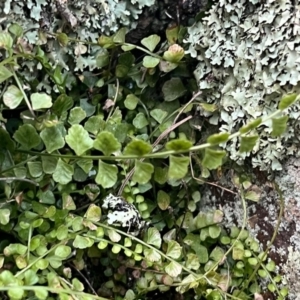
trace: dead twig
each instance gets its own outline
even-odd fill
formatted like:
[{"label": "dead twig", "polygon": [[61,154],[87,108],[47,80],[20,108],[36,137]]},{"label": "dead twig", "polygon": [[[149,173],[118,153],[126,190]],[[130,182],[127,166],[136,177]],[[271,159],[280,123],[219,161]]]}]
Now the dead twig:
[{"label": "dead twig", "polygon": [[77,24],[77,18],[76,18],[68,7],[68,0],[56,0],[56,6],[58,11],[62,16],[63,18],[67,20],[67,21],[73,29]]},{"label": "dead twig", "polygon": [[98,295],[92,286],[89,281],[80,270],[75,267],[74,265],[70,264],[69,264],[83,279],[89,287],[93,293],[94,295],[98,296]]},{"label": "dead twig", "polygon": [[211,185],[219,188],[223,190],[224,191],[226,191],[235,195],[239,194],[229,189],[219,185],[217,183],[209,182],[199,178],[195,177],[194,172],[194,170],[192,166],[192,158],[190,153],[190,167],[192,178],[197,181],[202,183]]}]

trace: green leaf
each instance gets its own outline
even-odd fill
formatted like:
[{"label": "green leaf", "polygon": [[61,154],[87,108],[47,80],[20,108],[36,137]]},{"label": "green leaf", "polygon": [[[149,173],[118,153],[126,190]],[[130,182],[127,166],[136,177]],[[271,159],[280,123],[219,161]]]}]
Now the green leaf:
[{"label": "green leaf", "polygon": [[137,97],[133,94],[128,94],[126,97],[126,98],[124,102],[125,107],[130,110],[134,110],[136,107],[139,101],[139,98]]},{"label": "green leaf", "polygon": [[108,242],[103,240],[99,242],[97,246],[98,248],[98,249],[102,250],[106,248],[108,244]]},{"label": "green leaf", "polygon": [[199,105],[204,111],[211,112],[215,112],[218,108],[219,107],[215,104],[203,103],[199,103]]},{"label": "green leaf", "polygon": [[243,260],[244,256],[244,249],[239,248],[237,247],[233,247],[232,252],[232,258],[235,260]]},{"label": "green leaf", "polygon": [[79,124],[80,122],[86,118],[86,112],[80,107],[74,107],[74,108],[70,110],[70,113],[68,121],[71,125],[75,124]]},{"label": "green leaf", "polygon": [[72,250],[71,247],[64,245],[59,245],[55,250],[54,254],[59,257],[65,259],[70,255]]},{"label": "green leaf", "polygon": [[166,255],[174,259],[178,259],[181,255],[182,251],[182,248],[179,243],[173,240],[169,241],[168,243]]},{"label": "green leaf", "polygon": [[109,54],[107,50],[105,49],[104,48],[102,53],[97,54],[96,59],[96,64],[98,68],[102,68],[108,65],[109,63]]},{"label": "green leaf", "polygon": [[271,260],[272,261],[270,261],[265,265],[266,269],[270,272],[275,272],[276,266],[275,262]]},{"label": "green leaf", "polygon": [[60,116],[65,112],[69,110],[73,105],[73,99],[65,94],[61,94],[55,101],[52,108],[52,111],[59,116]]},{"label": "green leaf", "polygon": [[219,262],[223,261],[225,252],[224,251],[222,248],[217,246],[218,247],[215,247],[211,253],[210,252],[209,258],[215,261],[215,262]]},{"label": "green leaf", "polygon": [[169,44],[173,44],[176,43],[176,42],[178,38],[179,26],[175,26],[177,27],[171,27],[166,29],[166,36]]},{"label": "green leaf", "polygon": [[72,177],[74,173],[74,168],[73,166],[66,163],[60,158],[59,159],[56,168],[53,174],[53,177],[54,181],[64,185],[65,184],[69,183],[72,179]]},{"label": "green leaf", "polygon": [[63,240],[67,238],[68,236],[68,227],[65,225],[60,225],[57,229],[57,235],[56,235],[58,240]]},{"label": "green leaf", "polygon": [[64,139],[62,135],[61,130],[58,129],[57,126],[53,126],[51,127],[47,127],[42,130],[40,134],[40,136],[46,147],[46,149],[48,153],[52,153],[54,151],[63,147],[64,147],[65,143]]},{"label": "green leaf", "polygon": [[73,245],[75,248],[82,249],[90,248],[94,243],[94,240],[90,238],[86,237],[83,237],[77,234],[73,242]]},{"label": "green leaf", "polygon": [[116,243],[120,241],[122,237],[122,236],[114,230],[109,229],[107,232],[108,235],[110,240],[113,242],[117,242]]},{"label": "green leaf", "polygon": [[162,88],[162,90],[164,97],[165,101],[173,101],[178,98],[182,96],[186,93],[186,90],[180,78],[171,78],[170,80],[165,82]]},{"label": "green leaf", "polygon": [[94,114],[96,110],[96,106],[93,105],[88,102],[88,99],[82,98],[84,99],[80,99],[80,106],[84,111],[86,115],[86,117],[90,117]]},{"label": "green leaf", "polygon": [[10,210],[5,208],[4,209],[0,209],[0,224],[5,225],[7,225],[9,223],[10,217]]},{"label": "green leaf", "polygon": [[98,171],[97,175],[95,179],[96,183],[100,185],[104,188],[110,188],[114,186],[117,180],[118,174],[118,168],[114,165],[105,163],[100,160],[99,159]]},{"label": "green leaf", "polygon": [[11,50],[13,44],[13,40],[11,36],[8,32],[2,31],[0,33],[0,48],[5,48],[7,50]]},{"label": "green leaf", "polygon": [[[269,283],[267,286],[269,291],[271,291],[273,294],[276,290],[276,286],[272,283]],[[268,274],[264,271],[266,270],[258,270],[262,272],[260,273],[258,272],[260,276],[264,278],[268,276]],[[264,275],[261,275],[262,274]]]},{"label": "green leaf", "polygon": [[124,295],[124,300],[135,300],[136,298],[136,296],[133,290],[129,289],[128,291],[127,289],[125,296]]},{"label": "green leaf", "polygon": [[152,150],[152,146],[148,143],[142,140],[137,140],[137,139],[132,141],[128,144],[127,144],[124,150],[124,155],[141,156],[145,155],[151,152]]},{"label": "green leaf", "polygon": [[204,157],[202,162],[203,166],[204,166],[211,170],[211,169],[215,169],[222,165],[222,161],[226,154],[226,152],[224,151],[218,150],[214,150],[206,147]]},{"label": "green leaf", "polygon": [[14,35],[16,38],[17,36],[17,38],[22,36],[23,34],[23,28],[18,24],[14,23],[10,25],[8,29],[8,31]]},{"label": "green leaf", "polygon": [[167,73],[172,71],[173,70],[178,67],[178,64],[167,61],[165,61],[161,60],[159,64],[159,67],[160,71]]},{"label": "green leaf", "polygon": [[193,253],[188,253],[187,256],[186,267],[190,269],[197,270],[199,269],[200,265],[200,263],[197,255]]},{"label": "green leaf", "polygon": [[105,129],[105,130],[110,132],[114,134],[114,135],[120,143],[124,143],[124,142],[128,136],[127,135],[129,128],[129,124],[125,123],[119,124],[110,124],[108,123]]},{"label": "green leaf", "polygon": [[170,202],[170,198],[169,194],[163,191],[164,190],[159,190],[157,194],[157,201],[158,207],[162,210],[167,210],[169,208]]},{"label": "green leaf", "polygon": [[85,123],[84,127],[87,131],[92,133],[95,135],[100,131],[104,130],[106,124],[104,120],[103,121],[103,117],[98,115],[99,116],[91,116]]},{"label": "green leaf", "polygon": [[287,287],[283,287],[280,291],[280,295],[283,297],[286,297],[288,295],[289,291]]},{"label": "green leaf", "polygon": [[15,145],[13,141],[10,137],[10,136],[7,131],[0,127],[0,142],[1,140],[0,146],[0,150],[2,150],[6,149],[12,152],[14,151]]},{"label": "green leaf", "polygon": [[56,36],[59,43],[61,47],[66,47],[68,44],[69,40],[68,36],[64,33],[61,32],[56,35]]},{"label": "green leaf", "polygon": [[178,263],[173,261],[169,263],[165,268],[165,272],[169,275],[173,277],[176,277],[181,274],[182,270],[182,266]]},{"label": "green leaf", "polygon": [[52,174],[55,170],[57,165],[58,159],[59,158],[48,156],[44,156],[40,159],[42,159],[42,165],[44,173],[48,174]]},{"label": "green leaf", "polygon": [[145,184],[150,181],[151,178],[154,171],[154,168],[152,164],[139,161],[140,160],[136,160],[135,163],[135,169],[134,174],[132,180],[140,184]]},{"label": "green leaf", "polygon": [[146,68],[154,68],[159,64],[160,60],[161,59],[157,58],[150,56],[149,57],[148,55],[143,58],[143,66]]},{"label": "green leaf", "polygon": [[159,249],[161,247],[161,243],[162,241],[161,236],[157,228],[153,227],[152,227],[147,230],[146,239],[146,243],[153,245]]},{"label": "green leaf", "polygon": [[9,295],[10,299],[13,299],[17,300],[19,299],[23,299],[23,296],[25,292],[23,289],[16,286],[17,287],[12,288],[8,290],[8,297]]},{"label": "green leaf", "polygon": [[213,239],[214,239],[218,238],[221,232],[221,228],[217,225],[212,225],[208,227],[209,236]]},{"label": "green leaf", "polygon": [[127,66],[122,64],[118,64],[116,67],[115,72],[116,77],[123,78],[121,77],[126,77],[128,75],[130,68]]},{"label": "green leaf", "polygon": [[24,148],[29,149],[37,147],[40,144],[41,140],[34,127],[30,124],[25,124],[21,126],[20,126],[13,136],[16,141],[21,144]]},{"label": "green leaf", "polygon": [[42,165],[41,162],[28,162],[27,164],[30,175],[35,178],[40,177],[43,173]]},{"label": "green leaf", "polygon": [[118,43],[125,43],[126,28],[121,28],[114,34],[113,38],[113,42]]},{"label": "green leaf", "polygon": [[117,254],[121,251],[121,247],[119,245],[115,244],[114,246],[113,244],[112,250],[111,248],[112,253]]},{"label": "green leaf", "polygon": [[174,44],[170,46],[168,50],[164,52],[163,57],[164,59],[173,63],[177,63],[180,61],[181,61],[185,54],[185,52],[183,48],[177,44]]},{"label": "green leaf", "polygon": [[187,150],[192,147],[193,143],[188,140],[182,139],[177,139],[168,142],[165,147],[168,150],[172,150],[176,151]]},{"label": "green leaf", "polygon": [[128,45],[124,44],[126,45],[122,45],[121,48],[124,52],[132,50],[136,48],[136,46],[134,45]]},{"label": "green leaf", "polygon": [[93,147],[93,140],[90,138],[88,133],[81,125],[75,124],[68,130],[68,133],[65,139],[69,146],[75,151],[76,155],[80,156]]},{"label": "green leaf", "polygon": [[189,163],[189,158],[187,157],[179,157],[171,155],[170,154],[169,161],[169,165],[168,176],[170,179],[174,179],[177,180],[182,178],[187,174]]},{"label": "green leaf", "polygon": [[61,66],[57,65],[54,72],[53,77],[53,78],[57,85],[63,85],[64,81],[62,74],[62,70]]},{"label": "green leaf", "polygon": [[256,144],[258,137],[258,135],[254,135],[250,136],[241,136],[241,139],[239,152],[249,152],[253,150],[253,149]]},{"label": "green leaf", "polygon": [[1,65],[0,68],[0,84],[9,78],[13,75],[5,66]]},{"label": "green leaf", "polygon": [[168,112],[165,111],[161,109],[154,109],[150,111],[150,114],[152,118],[160,124],[161,124],[168,115]]},{"label": "green leaf", "polygon": [[128,52],[129,53],[123,53],[119,55],[118,60],[119,63],[126,66],[130,68],[134,65],[135,61],[135,59],[134,55]]},{"label": "green leaf", "polygon": [[45,108],[50,108],[52,105],[52,100],[50,96],[44,93],[32,93],[30,97],[32,105],[32,108],[35,110],[37,110]]},{"label": "green leaf", "polygon": [[23,255],[27,252],[28,248],[26,246],[19,243],[10,243],[9,246],[5,247],[3,251],[3,253],[5,256],[9,256],[17,254],[22,255]]},{"label": "green leaf", "polygon": [[87,211],[84,216],[84,217],[93,222],[98,222],[100,220],[101,216],[101,209],[100,207],[95,205],[96,204],[90,204],[90,205],[87,210]]},{"label": "green leaf", "polygon": [[154,175],[154,179],[157,183],[162,184],[166,183],[168,179],[168,168],[155,167]]},{"label": "green leaf", "polygon": [[132,240],[130,238],[126,237],[125,236],[124,243],[124,247],[128,247],[127,248],[132,246]]},{"label": "green leaf", "polygon": [[[268,272],[267,271],[263,269],[259,269],[258,272],[259,276],[263,278],[267,278],[268,274]],[[275,290],[275,286],[274,285],[272,289],[274,293]],[[270,285],[269,283],[268,287],[269,289],[269,285]]]},{"label": "green leaf", "polygon": [[138,113],[135,118],[134,117],[132,124],[133,122],[133,124],[137,129],[141,129],[148,125],[149,123],[147,119],[143,113]]},{"label": "green leaf", "polygon": [[286,95],[280,100],[278,108],[281,110],[284,110],[285,109],[294,103],[297,99],[297,94],[290,94]]},{"label": "green leaf", "polygon": [[239,132],[242,134],[244,134],[256,128],[261,124],[262,120],[263,119],[260,118],[256,119],[252,121],[244,126],[240,128]]},{"label": "green leaf", "polygon": [[208,143],[212,144],[213,145],[223,143],[227,141],[228,141],[228,139],[230,135],[229,133],[225,132],[223,133],[214,134],[208,137],[207,142]]},{"label": "green leaf", "polygon": [[273,137],[277,137],[281,135],[285,132],[287,126],[287,122],[289,118],[288,116],[281,116],[283,117],[276,118],[272,118],[272,131],[271,136]]},{"label": "green leaf", "polygon": [[97,184],[93,184],[91,183],[87,185],[86,185],[84,189],[85,194],[87,195],[90,200],[94,201],[98,197],[100,193],[100,189],[98,185]]},{"label": "green leaf", "polygon": [[112,48],[114,45],[113,37],[109,37],[104,35],[101,35],[98,40],[98,43],[101,47],[106,48]]},{"label": "green leaf", "polygon": [[74,290],[77,291],[82,291],[84,290],[84,286],[77,278],[73,278],[72,281],[72,285]]},{"label": "green leaf", "polygon": [[70,195],[66,194],[63,194],[62,197],[62,209],[71,210],[75,210],[76,208],[76,206],[73,199]]},{"label": "green leaf", "polygon": [[35,271],[34,271],[30,269],[28,270],[26,270],[24,274],[25,284],[26,285],[35,285],[37,282],[38,284],[39,278]]},{"label": "green leaf", "polygon": [[96,138],[93,145],[94,148],[101,151],[107,156],[111,155],[112,153],[117,151],[121,149],[121,145],[112,133],[107,131],[103,131],[99,133]]},{"label": "green leaf", "polygon": [[152,52],[153,52],[153,51],[160,41],[160,36],[159,36],[155,34],[154,35],[150,35],[149,37],[144,38],[141,40],[141,44],[146,47],[146,48]]},{"label": "green leaf", "polygon": [[162,60],[159,63],[159,69],[163,72],[167,73],[172,71],[178,67],[178,64],[172,63],[168,61]]},{"label": "green leaf", "polygon": [[145,258],[146,256],[148,261],[149,260],[151,262],[156,262],[160,260],[161,259],[161,255],[154,249],[145,248],[143,252],[144,252]]},{"label": "green leaf", "polygon": [[3,103],[11,109],[13,109],[19,106],[23,99],[23,95],[19,88],[14,85],[10,85],[7,89],[3,95]]}]

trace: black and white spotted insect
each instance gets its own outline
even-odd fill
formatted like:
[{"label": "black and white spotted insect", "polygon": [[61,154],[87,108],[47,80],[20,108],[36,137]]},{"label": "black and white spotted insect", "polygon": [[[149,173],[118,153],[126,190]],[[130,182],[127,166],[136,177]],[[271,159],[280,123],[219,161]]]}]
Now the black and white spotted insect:
[{"label": "black and white spotted insect", "polygon": [[135,236],[139,235],[142,229],[143,229],[150,224],[143,220],[139,212],[133,204],[127,202],[124,198],[110,194],[104,199],[102,208],[108,210],[107,216],[107,220],[108,224],[122,227],[128,229],[127,232]]}]

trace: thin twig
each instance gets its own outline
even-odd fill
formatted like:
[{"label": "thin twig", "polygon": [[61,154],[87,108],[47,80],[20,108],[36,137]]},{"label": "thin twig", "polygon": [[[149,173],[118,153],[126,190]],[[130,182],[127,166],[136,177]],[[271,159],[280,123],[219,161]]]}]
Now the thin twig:
[{"label": "thin twig", "polygon": [[175,118],[173,122],[173,124],[175,124],[180,116],[183,112],[188,106],[189,105],[203,92],[199,91],[197,93],[193,95],[193,96],[181,109]]},{"label": "thin twig", "polygon": [[119,91],[119,81],[120,80],[116,79],[116,91],[113,103],[113,105],[110,110],[107,118],[107,122],[109,120],[113,112],[116,102]]},{"label": "thin twig", "polygon": [[125,263],[126,268],[130,269],[137,270],[145,272],[150,272],[160,274],[167,274],[167,273],[162,271],[151,269],[147,269],[139,267],[127,265]]},{"label": "thin twig", "polygon": [[97,297],[98,295],[90,283],[88,279],[84,276],[82,272],[73,265],[69,263],[69,264],[75,271],[79,273],[79,274],[84,280],[91,290]]},{"label": "thin twig", "polygon": [[11,69],[12,73],[17,84],[19,89],[21,92],[26,103],[31,114],[34,118],[35,120],[36,118],[36,117],[33,110],[30,102],[25,92],[24,91],[23,87],[22,87],[18,77],[13,69]]},{"label": "thin twig", "polygon": [[0,181],[7,181],[11,180],[16,181],[22,181],[31,183],[35,185],[35,186],[39,186],[39,184],[29,179],[24,178],[10,177],[3,177],[5,178],[0,178]]},{"label": "thin twig", "polygon": [[194,117],[191,115],[189,116],[175,124],[174,123],[162,133],[160,135],[152,145],[153,147],[157,146],[162,139],[163,139],[170,133],[175,129],[192,118]]},{"label": "thin twig", "polygon": [[219,185],[217,183],[209,182],[199,178],[195,177],[194,172],[192,165],[192,157],[190,153],[190,167],[192,178],[197,181],[202,183],[214,186],[219,188],[223,190],[233,194],[236,195],[237,195],[237,193],[229,189]]}]

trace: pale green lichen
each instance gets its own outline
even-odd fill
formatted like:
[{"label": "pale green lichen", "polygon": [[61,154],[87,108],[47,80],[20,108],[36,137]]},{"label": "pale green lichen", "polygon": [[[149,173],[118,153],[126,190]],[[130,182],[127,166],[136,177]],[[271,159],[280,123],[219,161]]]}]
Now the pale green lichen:
[{"label": "pale green lichen", "polygon": [[[206,17],[188,29],[189,35],[186,40],[189,45],[188,53],[200,61],[194,73],[203,94],[203,98],[210,103],[216,103],[219,107],[219,111],[214,114],[203,112],[209,117],[212,124],[223,124],[220,130],[229,131],[237,129],[251,119],[267,115],[276,109],[280,98],[288,91],[300,92],[300,70],[300,27],[299,23],[300,13],[300,8],[291,1],[283,0],[279,1],[269,0],[265,1],[249,0],[236,1],[228,0],[222,0],[213,5]],[[269,136],[271,130],[267,125],[260,129],[261,138],[259,143],[254,150],[251,158],[253,167],[259,167],[264,170],[270,169],[277,170],[281,169],[281,160],[287,155],[294,154],[297,150],[292,140],[294,133],[293,127],[289,128],[283,137],[274,139]],[[224,145],[229,152],[232,159],[242,163],[246,155],[238,153],[238,139]],[[290,109],[290,117],[295,119],[300,116],[297,106]]]},{"label": "pale green lichen", "polygon": [[92,71],[96,66],[96,62],[95,58],[100,47],[94,46],[87,47],[85,51],[75,55],[74,44],[62,47],[48,34],[63,32],[67,34],[69,38],[96,43],[101,34],[105,34],[109,35],[116,32],[121,27],[128,27],[129,30],[136,27],[136,22],[144,7],[151,6],[155,3],[155,0],[91,0],[87,1],[73,0],[66,1],[58,0],[36,0],[16,1],[6,0],[0,2],[0,17],[2,30],[6,29],[11,23],[17,23],[26,31],[24,36],[29,44],[33,46],[38,45],[42,45],[50,62],[54,65],[58,64],[67,69],[74,64],[74,56],[75,58],[74,70],[83,70],[85,67]]}]

